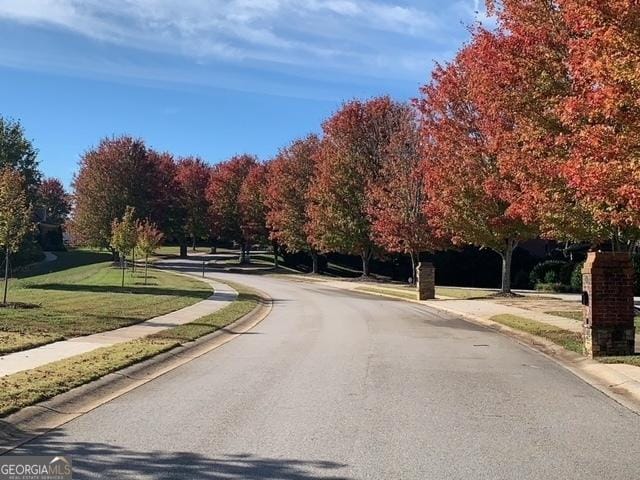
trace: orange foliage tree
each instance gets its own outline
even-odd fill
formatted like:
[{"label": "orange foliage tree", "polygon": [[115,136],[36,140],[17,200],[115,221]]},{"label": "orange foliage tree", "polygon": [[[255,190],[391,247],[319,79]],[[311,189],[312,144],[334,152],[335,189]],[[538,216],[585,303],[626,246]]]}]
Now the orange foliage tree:
[{"label": "orange foliage tree", "polygon": [[309,253],[312,258],[312,273],[318,273],[318,255],[309,238],[307,232],[309,221],[307,206],[308,193],[313,178],[316,158],[320,147],[320,141],[316,135],[310,135],[303,139],[296,140],[287,147],[281,150],[269,165],[265,202],[267,209],[266,217],[270,238],[290,252],[304,251]]},{"label": "orange foliage tree", "polygon": [[320,251],[334,251],[361,256],[363,277],[370,274],[370,261],[374,254],[376,247],[372,232],[371,221],[367,213],[369,202],[367,198],[370,185],[375,182],[388,153],[389,144],[398,130],[403,118],[403,106],[387,97],[380,97],[365,101],[355,100],[347,103],[323,124],[324,136],[318,156],[315,176],[310,190],[308,212],[310,220],[308,230],[313,246]]}]

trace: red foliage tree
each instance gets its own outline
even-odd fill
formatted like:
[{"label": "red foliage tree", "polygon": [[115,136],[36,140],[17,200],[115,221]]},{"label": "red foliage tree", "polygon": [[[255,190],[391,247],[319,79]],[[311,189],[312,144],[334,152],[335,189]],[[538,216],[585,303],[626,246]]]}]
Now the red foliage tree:
[{"label": "red foliage tree", "polygon": [[610,238],[615,249],[633,247],[639,235],[640,164],[637,151],[640,108],[635,100],[638,96],[640,41],[637,34],[640,23],[640,10],[633,0],[560,0],[556,2],[502,0],[489,3],[498,19],[498,35],[479,34],[476,41],[494,37],[500,41],[500,49],[493,49],[492,56],[477,57],[477,62],[482,63],[484,78],[479,75],[475,80],[484,90],[497,111],[510,111],[513,121],[500,155],[500,161],[521,186],[522,193],[512,206],[523,217],[536,216],[546,236],[590,241],[595,244]]},{"label": "red foliage tree", "polygon": [[334,251],[361,256],[363,275],[367,277],[370,273],[369,265],[375,249],[370,220],[367,214],[367,195],[370,184],[375,181],[386,157],[388,147],[401,122],[403,106],[387,97],[380,97],[364,102],[355,100],[347,103],[323,124],[324,136],[318,156],[315,177],[310,190],[309,216],[310,220],[308,230],[314,247],[321,251]]},{"label": "red foliage tree", "polygon": [[177,183],[179,191],[179,196],[173,200],[179,203],[184,214],[184,230],[191,238],[193,251],[195,251],[197,239],[202,238],[208,233],[208,208],[209,204],[206,197],[207,188],[209,183],[210,171],[210,167],[204,161],[199,158],[193,157],[181,158],[177,163],[175,179]]},{"label": "red foliage tree", "polygon": [[513,251],[521,240],[530,238],[536,231],[511,210],[511,200],[517,197],[520,191],[513,178],[503,171],[497,157],[501,144],[502,129],[509,126],[510,116],[504,111],[500,122],[492,115],[485,111],[484,104],[475,98],[473,86],[476,51],[478,44],[474,43],[462,50],[448,66],[435,68],[432,83],[423,88],[423,98],[420,104],[423,120],[422,130],[425,150],[426,192],[429,196],[428,211],[435,225],[456,243],[467,243],[489,248],[497,252],[503,260],[502,293],[509,293],[511,285],[511,262]]},{"label": "red foliage tree", "polygon": [[444,242],[435,237],[426,215],[426,202],[424,174],[422,166],[421,138],[416,113],[408,104],[401,109],[401,121],[387,148],[387,157],[382,166],[375,181],[370,183],[367,198],[367,212],[371,220],[372,235],[376,244],[386,251],[410,255],[412,269],[412,277],[415,277],[415,268],[420,252],[431,250],[438,246],[442,246]]},{"label": "red foliage tree", "polygon": [[71,203],[70,198],[60,180],[56,178],[49,178],[44,180],[39,184],[37,196],[39,205],[42,210],[42,220],[44,223],[63,224],[66,220],[71,210]]},{"label": "red foliage tree", "polygon": [[312,272],[318,274],[318,256],[308,237],[307,231],[309,220],[307,209],[308,194],[314,173],[316,159],[320,146],[320,141],[316,135],[310,135],[305,138],[293,142],[287,147],[281,150],[269,165],[265,198],[267,223],[270,233],[270,238],[290,252],[305,251],[311,254],[313,263]]},{"label": "red foliage tree", "polygon": [[186,212],[181,201],[181,189],[177,181],[178,171],[176,162],[171,154],[166,152],[161,153],[148,149],[148,154],[151,161],[155,166],[153,182],[154,186],[154,200],[151,206],[152,210],[150,217],[154,219],[158,229],[164,233],[164,237],[170,240],[178,242],[180,246],[180,256],[187,257],[187,233],[185,225]]},{"label": "red foliage tree", "polygon": [[256,157],[244,154],[232,158],[213,167],[210,176],[206,194],[209,205],[209,219],[212,235],[216,238],[228,241],[233,241],[242,244],[243,239],[238,208],[238,197],[245,178],[253,167],[258,163]]},{"label": "red foliage tree", "polygon": [[510,211],[529,222],[539,223],[542,236],[563,240],[596,240],[603,236],[603,229],[582,201],[564,172],[571,150],[567,140],[571,138],[572,126],[562,119],[562,106],[572,89],[572,78],[568,67],[569,41],[573,35],[564,18],[564,9],[558,7],[564,2],[523,2],[515,0],[505,0],[498,2],[488,2],[492,12],[497,15],[498,27],[496,32],[477,31],[475,37],[475,57],[468,62],[474,62],[474,77],[469,86],[485,115],[501,127],[495,136],[497,160],[503,172],[511,176],[519,186],[518,193],[510,198]]},{"label": "red foliage tree", "polygon": [[[240,225],[243,241],[241,263],[249,261],[249,254],[252,244],[258,242],[263,242],[267,239],[268,235],[266,224],[266,208],[265,204],[266,190],[266,181],[268,166],[257,163],[251,167],[242,184],[238,196],[238,208]],[[277,251],[274,251],[274,255],[277,259]]]},{"label": "red foliage tree", "polygon": [[158,178],[162,177],[160,165],[155,161],[155,157],[149,154],[143,141],[126,136],[102,140],[97,147],[86,152],[81,159],[80,167],[73,184],[75,205],[73,216],[74,232],[82,243],[105,248],[109,246],[111,235],[111,227],[114,220],[122,217],[127,206],[134,207],[138,215],[160,225],[163,219],[157,217],[163,213],[162,196],[158,186]]},{"label": "red foliage tree", "polygon": [[563,119],[570,128],[571,134],[568,142],[571,152],[564,169],[568,180],[599,224],[603,225],[615,249],[633,248],[640,237],[640,102],[640,35],[640,8],[636,0],[563,0],[558,7],[571,34],[567,44],[569,70],[573,90],[563,103]]}]

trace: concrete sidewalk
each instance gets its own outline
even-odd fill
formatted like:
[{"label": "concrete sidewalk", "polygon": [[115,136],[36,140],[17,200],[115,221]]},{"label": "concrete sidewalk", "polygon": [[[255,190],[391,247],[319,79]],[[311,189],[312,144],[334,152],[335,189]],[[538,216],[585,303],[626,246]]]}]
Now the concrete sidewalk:
[{"label": "concrete sidewalk", "polygon": [[49,363],[92,351],[98,348],[117,344],[144,337],[176,326],[194,321],[201,317],[215,312],[228,305],[235,300],[238,294],[235,290],[225,284],[209,279],[202,279],[214,287],[214,293],[207,299],[185,308],[133,325],[118,329],[57,342],[31,349],[0,356],[0,377],[26,370],[36,368]]}]

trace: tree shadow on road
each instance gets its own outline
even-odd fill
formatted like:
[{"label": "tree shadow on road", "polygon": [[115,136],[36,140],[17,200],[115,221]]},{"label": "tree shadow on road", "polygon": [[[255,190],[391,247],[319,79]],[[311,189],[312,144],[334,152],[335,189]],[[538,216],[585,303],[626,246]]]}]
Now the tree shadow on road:
[{"label": "tree shadow on road", "polygon": [[46,290],[52,290],[74,292],[105,293],[119,293],[164,296],[173,296],[199,298],[206,298],[211,295],[211,292],[204,290],[176,289],[172,288],[162,288],[150,286],[132,286],[126,285],[125,287],[110,285],[93,285],[75,284],[53,283],[47,283],[45,284],[31,285],[29,289]]},{"label": "tree shadow on road", "polygon": [[31,454],[36,455],[70,455],[72,460],[74,479],[95,478],[152,478],[157,480],[190,479],[278,479],[304,480],[319,479],[346,480],[350,477],[340,476],[338,471],[348,466],[344,464],[330,461],[277,458],[268,458],[247,453],[222,455],[210,457],[191,452],[137,451],[103,443],[83,442],[67,442],[63,432],[54,431],[11,453],[13,455]]}]

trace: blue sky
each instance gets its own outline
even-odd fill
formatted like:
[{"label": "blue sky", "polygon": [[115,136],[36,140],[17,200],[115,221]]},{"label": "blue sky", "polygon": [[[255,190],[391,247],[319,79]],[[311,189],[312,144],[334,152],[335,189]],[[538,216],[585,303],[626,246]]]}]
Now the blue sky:
[{"label": "blue sky", "polygon": [[144,138],[151,147],[180,155],[198,155],[213,164],[240,152],[254,153],[266,160],[292,139],[320,129],[320,123],[346,99],[385,94],[404,100],[417,96],[418,87],[426,82],[435,61],[447,61],[468,37],[468,26],[484,17],[480,0],[179,0],[1,0],[0,13],[0,115],[20,120],[40,153],[41,166],[46,175],[59,177],[69,186],[81,154],[104,137],[125,133]]}]

